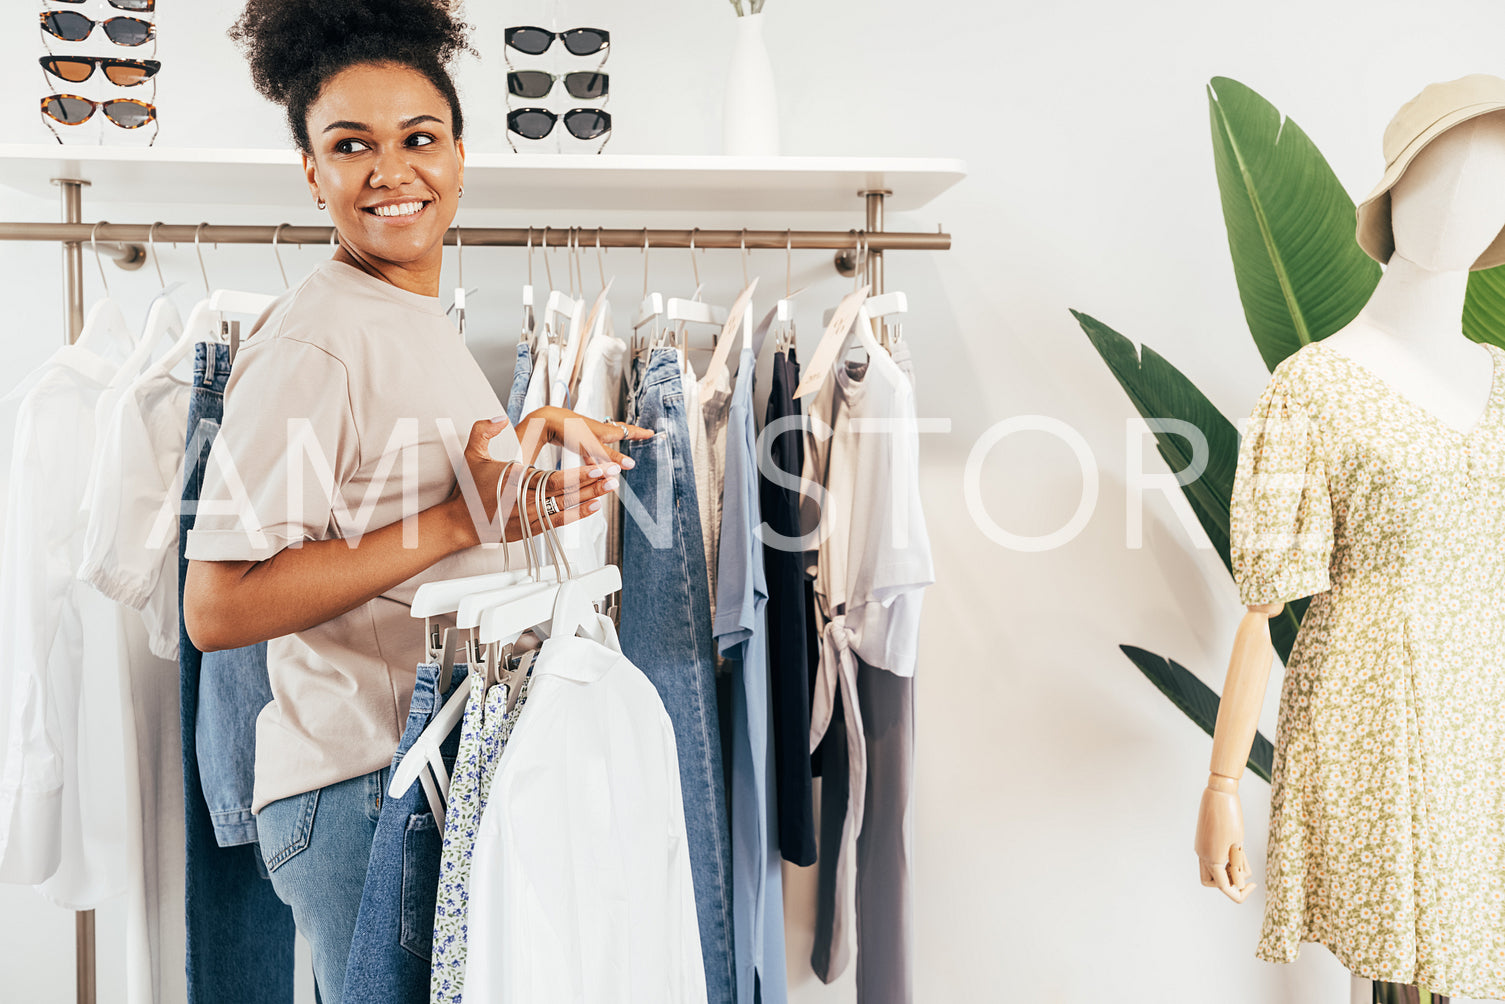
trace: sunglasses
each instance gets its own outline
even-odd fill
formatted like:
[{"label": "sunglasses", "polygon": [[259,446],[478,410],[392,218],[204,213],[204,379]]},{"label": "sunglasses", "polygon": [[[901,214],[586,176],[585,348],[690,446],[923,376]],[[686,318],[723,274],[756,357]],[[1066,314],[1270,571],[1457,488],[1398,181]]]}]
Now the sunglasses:
[{"label": "sunglasses", "polygon": [[138,86],[157,73],[161,66],[160,61],[121,59],[91,56],[46,56],[39,59],[40,65],[48,72],[68,82],[82,82],[90,78],[97,67],[103,70],[105,76],[110,82],[119,86]]},{"label": "sunglasses", "polygon": [[[117,9],[138,12],[152,12],[155,8],[155,0],[108,0],[109,5]],[[81,4],[88,0],[50,0],[54,2]]]},{"label": "sunglasses", "polygon": [[140,128],[156,118],[156,107],[149,103],[133,99],[112,99],[101,102],[72,94],[55,94],[41,99],[41,111],[50,118],[65,125],[79,125],[89,120],[96,110],[102,109],[106,118],[119,127],[129,129]]},{"label": "sunglasses", "polygon": [[597,53],[609,46],[609,32],[602,29],[581,27],[558,33],[534,26],[507,27],[504,33],[506,45],[529,55],[540,55],[548,50],[557,37],[571,54],[581,56]]},{"label": "sunglasses", "polygon": [[95,27],[101,27],[111,42],[125,46],[134,46],[143,44],[154,37],[154,26],[151,22],[129,17],[115,17],[100,22],[74,11],[43,12],[40,16],[42,28],[57,38],[69,41],[81,41],[89,37]]},{"label": "sunglasses", "polygon": [[566,91],[577,99],[599,99],[608,93],[608,75],[591,71],[569,72],[561,76],[540,70],[510,71],[507,75],[508,90],[511,95],[529,99],[540,99],[546,97],[558,81],[563,80]]},{"label": "sunglasses", "polygon": [[591,108],[576,108],[559,115],[546,108],[524,108],[509,111],[507,118],[508,130],[530,140],[543,139],[551,133],[557,121],[563,119],[566,129],[578,139],[585,140],[598,138],[611,130],[611,114],[601,109]]}]

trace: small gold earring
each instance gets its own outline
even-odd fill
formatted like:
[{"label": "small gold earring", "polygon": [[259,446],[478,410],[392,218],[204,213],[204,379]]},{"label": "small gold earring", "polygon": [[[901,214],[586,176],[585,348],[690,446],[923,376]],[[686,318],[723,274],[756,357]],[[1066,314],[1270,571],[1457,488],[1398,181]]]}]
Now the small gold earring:
[{"label": "small gold earring", "polygon": [[464,192],[463,184],[458,188],[457,198],[463,198]]}]

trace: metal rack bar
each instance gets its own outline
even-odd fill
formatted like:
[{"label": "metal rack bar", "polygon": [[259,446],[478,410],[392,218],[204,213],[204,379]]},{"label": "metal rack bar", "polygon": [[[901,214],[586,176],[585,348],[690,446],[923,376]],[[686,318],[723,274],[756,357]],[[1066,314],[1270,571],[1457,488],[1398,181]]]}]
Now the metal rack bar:
[{"label": "metal rack bar", "polygon": [[[859,238],[875,255],[887,251],[949,251],[952,239],[948,233],[881,232],[881,208],[874,214],[874,202],[881,207],[881,194],[868,192],[869,220],[877,219],[879,227],[869,226],[868,231],[635,229],[576,227],[455,227],[446,234],[445,244],[455,244],[457,232],[465,247],[490,246],[524,247],[530,242],[537,247],[564,246],[574,234],[582,244],[610,248],[642,248],[646,240],[655,249],[692,247],[704,249],[803,249],[845,250],[855,247]],[[0,222],[0,241],[59,241],[78,246],[96,239],[99,252],[123,260],[135,257],[139,253],[126,247],[147,242],[192,243],[272,244],[275,233],[279,244],[330,244],[334,228],[329,226],[114,224]]]}]

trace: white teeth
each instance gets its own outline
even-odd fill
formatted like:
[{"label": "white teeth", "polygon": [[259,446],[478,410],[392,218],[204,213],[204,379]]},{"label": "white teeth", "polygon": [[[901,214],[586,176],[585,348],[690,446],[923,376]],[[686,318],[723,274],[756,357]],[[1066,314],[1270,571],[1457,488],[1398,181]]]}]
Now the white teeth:
[{"label": "white teeth", "polygon": [[373,211],[377,215],[387,217],[411,215],[422,210],[424,203],[420,202],[411,202],[399,204],[374,207]]}]

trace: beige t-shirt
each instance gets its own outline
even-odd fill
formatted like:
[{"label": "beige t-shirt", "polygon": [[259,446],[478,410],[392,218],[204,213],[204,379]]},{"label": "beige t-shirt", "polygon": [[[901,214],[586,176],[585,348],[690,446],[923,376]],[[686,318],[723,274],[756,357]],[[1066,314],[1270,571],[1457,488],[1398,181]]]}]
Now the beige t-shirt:
[{"label": "beige t-shirt", "polygon": [[[355,537],[442,502],[452,490],[457,470],[472,423],[504,414],[504,407],[435,298],[407,292],[338,261],[325,261],[265,313],[240,348],[225,390],[223,423],[209,458],[196,519],[185,545],[188,558],[198,560],[262,560],[299,541]],[[503,550],[479,546],[454,554],[362,606],[310,629],[269,641],[268,666],[273,700],[258,716],[253,811],[273,801],[361,775],[390,763],[404,726],[419,663],[425,656],[423,624],[408,613],[412,597],[420,582],[501,570]],[[517,439],[508,426],[493,455],[514,457]]]}]

